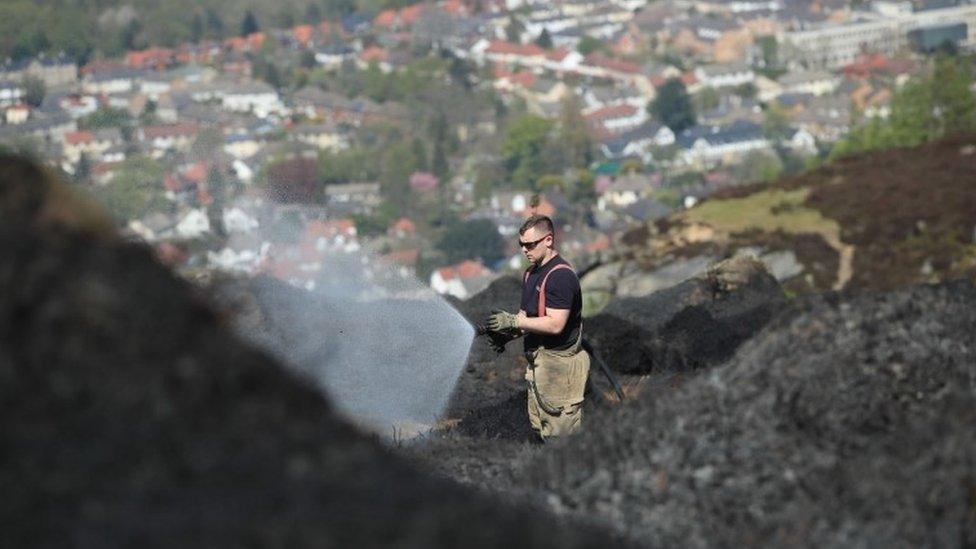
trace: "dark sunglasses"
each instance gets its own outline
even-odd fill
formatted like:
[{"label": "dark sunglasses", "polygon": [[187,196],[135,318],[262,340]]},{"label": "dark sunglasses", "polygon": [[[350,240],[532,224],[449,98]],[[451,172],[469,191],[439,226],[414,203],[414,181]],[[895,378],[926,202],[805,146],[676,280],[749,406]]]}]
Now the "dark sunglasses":
[{"label": "dark sunglasses", "polygon": [[537,240],[530,242],[522,242],[520,239],[519,243],[520,247],[524,248],[528,251],[532,250],[541,242],[546,238],[550,236],[553,233],[548,233],[541,238]]}]

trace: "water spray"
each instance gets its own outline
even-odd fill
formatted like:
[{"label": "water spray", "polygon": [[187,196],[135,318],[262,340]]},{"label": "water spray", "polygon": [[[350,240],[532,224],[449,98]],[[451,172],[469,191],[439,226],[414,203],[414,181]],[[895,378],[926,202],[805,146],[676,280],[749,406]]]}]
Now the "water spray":
[{"label": "water spray", "polygon": [[[407,437],[430,430],[442,415],[467,360],[475,330],[462,315],[437,294],[413,277],[361,250],[335,249],[329,242],[305,241],[300,234],[290,239],[296,243],[290,247],[272,246],[265,263],[280,266],[285,263],[275,256],[287,258],[297,249],[315,260],[297,264],[303,282],[291,286],[271,281],[253,286],[252,294],[263,315],[262,322],[240,329],[241,335],[268,351],[318,385],[326,393],[336,408],[356,423],[385,436]],[[258,234],[246,235],[252,241],[272,232],[264,225]],[[301,270],[302,265],[309,265],[307,272]]]}]

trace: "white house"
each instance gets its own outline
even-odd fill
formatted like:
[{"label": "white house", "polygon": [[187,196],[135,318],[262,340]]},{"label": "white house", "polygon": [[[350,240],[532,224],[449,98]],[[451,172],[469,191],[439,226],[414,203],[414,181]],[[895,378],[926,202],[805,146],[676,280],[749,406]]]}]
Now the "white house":
[{"label": "white house", "polygon": [[181,238],[190,239],[198,238],[210,232],[210,227],[209,218],[205,210],[201,209],[192,209],[180,219],[175,228],[176,235]]},{"label": "white house", "polygon": [[604,192],[598,200],[597,206],[600,211],[604,211],[609,207],[615,207],[620,208],[628,206],[637,202],[650,194],[653,189],[651,181],[647,176],[635,174],[621,176],[616,179]]},{"label": "white house", "polygon": [[712,163],[717,161],[732,162],[740,161],[748,153],[754,151],[769,150],[772,146],[764,136],[760,125],[744,120],[739,120],[725,126],[695,126],[682,131],[677,138],[677,142],[682,149],[681,156],[682,160],[688,164]]},{"label": "white house", "polygon": [[117,68],[93,73],[84,80],[82,85],[82,89],[85,93],[95,95],[109,95],[129,92],[134,90],[137,83],[145,73],[134,69],[124,68]]},{"label": "white house", "polygon": [[223,224],[228,233],[249,233],[259,227],[259,223],[256,218],[250,216],[240,208],[236,207],[233,207],[224,209],[223,214]]},{"label": "white house", "polygon": [[819,96],[831,94],[839,87],[841,80],[839,76],[823,70],[813,70],[815,71],[797,72],[789,72],[785,74],[779,79],[779,83],[782,87],[783,93],[804,93]]},{"label": "white house", "polygon": [[694,75],[699,82],[704,87],[720,88],[723,87],[733,87],[751,83],[755,81],[756,76],[752,68],[747,63],[732,63],[730,64],[719,64],[702,66],[695,68]]},{"label": "white house", "polygon": [[792,134],[785,143],[790,149],[803,154],[812,154],[817,152],[816,140],[812,134],[804,129],[800,128],[793,131]]},{"label": "white house", "polygon": [[0,82],[0,107],[8,107],[22,102],[25,92],[22,85],[12,82]]},{"label": "white house", "polygon": [[260,118],[264,118],[273,113],[281,112],[284,107],[277,92],[269,85],[257,82],[245,85],[237,86],[227,90],[221,98],[221,105],[224,110],[236,112],[252,112]]},{"label": "white house", "polygon": [[669,128],[655,121],[649,121],[634,129],[602,143],[601,150],[605,157],[612,159],[634,157],[641,158],[645,163],[653,160],[652,150],[656,147],[666,147],[675,143],[675,133]]},{"label": "white house", "polygon": [[627,104],[619,104],[598,109],[587,114],[583,117],[588,123],[595,127],[601,126],[611,133],[622,133],[636,128],[647,121],[649,117],[646,109]]},{"label": "white house", "polygon": [[467,260],[455,265],[436,269],[430,276],[430,287],[436,292],[442,295],[451,295],[460,299],[465,299],[487,287],[492,277],[492,272],[478,261]]}]

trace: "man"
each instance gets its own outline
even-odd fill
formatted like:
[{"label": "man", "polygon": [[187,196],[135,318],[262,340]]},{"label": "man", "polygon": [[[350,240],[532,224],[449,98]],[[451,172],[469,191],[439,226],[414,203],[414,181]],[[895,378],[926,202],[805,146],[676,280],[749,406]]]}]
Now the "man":
[{"label": "man", "polygon": [[524,335],[524,351],[529,362],[525,377],[528,383],[528,414],[532,426],[542,439],[576,433],[581,426],[583,397],[589,369],[589,357],[582,347],[582,298],[579,280],[569,264],[554,248],[553,222],[548,216],[534,215],[525,221],[519,231],[521,249],[531,265],[524,274],[520,310],[515,314],[498,310],[488,318],[487,327],[496,337],[511,339]]}]

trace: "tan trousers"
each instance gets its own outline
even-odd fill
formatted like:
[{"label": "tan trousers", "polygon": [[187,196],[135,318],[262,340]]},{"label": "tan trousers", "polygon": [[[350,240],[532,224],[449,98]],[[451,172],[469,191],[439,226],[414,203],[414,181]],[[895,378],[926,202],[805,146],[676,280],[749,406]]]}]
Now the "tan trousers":
[{"label": "tan trousers", "polygon": [[572,434],[581,429],[582,407],[590,363],[589,355],[577,345],[566,351],[553,351],[540,348],[533,353],[525,375],[528,385],[528,414],[532,428],[544,439]]}]

